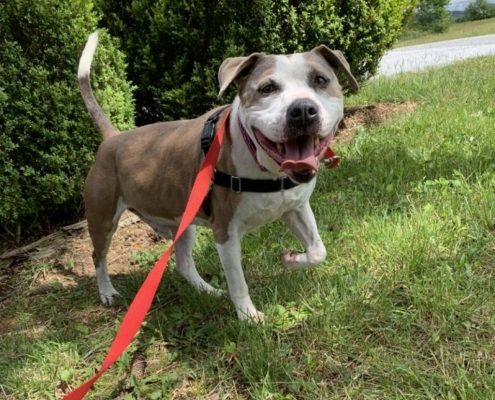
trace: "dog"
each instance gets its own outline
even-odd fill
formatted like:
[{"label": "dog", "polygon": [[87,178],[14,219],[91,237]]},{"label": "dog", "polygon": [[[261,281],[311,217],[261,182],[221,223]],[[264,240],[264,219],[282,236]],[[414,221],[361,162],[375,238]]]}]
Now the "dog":
[{"label": "dog", "polygon": [[[341,52],[321,45],[308,52],[285,55],[269,55],[262,53],[225,59],[219,69],[219,97],[234,83],[238,89],[231,108],[226,137],[222,145],[215,172],[225,175],[227,184],[213,182],[208,198],[208,207],[202,207],[193,224],[211,227],[219,256],[227,281],[230,298],[240,320],[264,321],[264,314],[257,310],[250,297],[241,262],[241,239],[245,234],[277,219],[282,219],[303,245],[304,252],[289,250],[282,252],[281,261],[287,268],[294,269],[316,266],[326,259],[326,250],[318,232],[315,218],[309,203],[316,181],[315,176],[324,152],[343,118],[343,92],[335,71],[346,77],[352,90],[358,90],[358,84]],[[113,286],[107,271],[106,257],[113,234],[123,211],[129,209],[162,235],[170,235],[177,227],[203,156],[201,137],[205,125],[213,115],[221,119],[226,112],[219,107],[195,119],[154,123],[120,133],[103,113],[92,92],[90,81],[90,70],[99,35],[95,32],[89,36],[79,62],[78,77],[81,94],[92,119],[103,139],[85,183],[84,198],[89,232],[94,249],[93,255],[100,298],[105,305],[111,305],[118,293]],[[219,297],[224,292],[208,284],[198,273],[192,255],[196,225],[190,225],[175,246],[176,269],[194,288]]]}]

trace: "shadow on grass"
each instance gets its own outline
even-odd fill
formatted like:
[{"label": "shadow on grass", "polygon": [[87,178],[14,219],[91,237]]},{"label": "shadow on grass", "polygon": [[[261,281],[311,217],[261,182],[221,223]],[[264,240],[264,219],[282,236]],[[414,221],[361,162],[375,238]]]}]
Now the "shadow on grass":
[{"label": "shadow on grass", "polygon": [[[0,368],[4,390],[7,394],[28,389],[14,385],[34,374],[40,378],[37,391],[46,391],[59,394],[65,392],[72,380],[65,382],[60,375],[61,370],[73,370],[76,381],[83,379],[78,370],[86,371],[88,365],[96,369],[105,355],[116,329],[147,271],[142,270],[123,275],[113,275],[111,279],[122,295],[115,307],[101,306],[95,278],[78,275],[60,266],[56,266],[57,273],[72,280],[73,285],[42,284],[30,293],[18,290],[1,305],[2,319],[6,325],[2,329]],[[219,327],[227,325],[235,318],[227,299],[215,299],[197,292],[173,273],[168,270],[144,325],[139,334],[131,351],[145,353],[150,342],[162,340],[169,347],[181,353],[181,358],[195,358],[201,348],[201,357],[207,357],[210,351],[215,353],[222,347],[224,336],[217,334]],[[60,351],[75,351],[80,355],[56,365],[53,343],[58,343]],[[129,383],[129,374],[124,372],[124,378],[115,390],[114,395],[122,393]],[[132,366],[128,363],[118,369],[130,370]]]}]

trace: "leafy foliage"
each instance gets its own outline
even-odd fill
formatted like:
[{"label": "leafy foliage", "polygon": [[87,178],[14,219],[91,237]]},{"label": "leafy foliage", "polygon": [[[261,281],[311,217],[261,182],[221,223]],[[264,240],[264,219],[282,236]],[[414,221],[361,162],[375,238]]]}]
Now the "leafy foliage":
[{"label": "leafy foliage", "polygon": [[462,19],[466,21],[471,21],[485,19],[490,18],[495,16],[495,6],[490,4],[485,0],[475,0],[474,2],[469,4],[465,11],[465,13]]},{"label": "leafy foliage", "polygon": [[[25,0],[12,0],[0,3],[0,185],[0,226],[10,230],[20,225],[24,230],[44,225],[52,218],[60,214],[66,217],[79,208],[83,180],[99,141],[80,96],[76,76],[78,59],[87,36],[96,25],[98,18],[89,0],[48,0],[41,2]],[[125,76],[124,56],[117,48],[117,42],[102,31],[101,44],[98,50],[95,63],[95,82],[96,94],[104,108],[116,125],[123,128],[133,125],[132,89]]]},{"label": "leafy foliage", "polygon": [[123,54],[117,49],[120,44],[130,60],[130,77],[137,86],[136,99],[139,123],[194,116],[203,112],[218,102],[216,77],[218,68],[224,58],[258,51],[273,53],[287,53],[310,49],[322,43],[344,51],[358,79],[364,79],[375,71],[380,57],[392,44],[417,0],[346,1],[318,0],[313,2],[260,0],[249,2],[226,0],[213,4],[205,0],[133,0],[128,2],[99,0],[70,0],[35,2],[24,0],[0,2],[0,186],[3,190],[0,196],[0,223],[4,229],[11,230],[19,226],[24,230],[45,225],[56,216],[64,218],[79,208],[82,183],[99,141],[79,96],[75,71],[80,53],[87,36],[99,23],[99,15],[93,8],[93,1],[103,16],[102,23],[119,39],[119,43],[103,31],[95,62],[94,89],[105,111],[119,128],[127,128],[133,124],[132,86],[126,81]]},{"label": "leafy foliage", "polygon": [[445,32],[451,24],[452,19],[446,7],[450,0],[419,0],[416,13],[416,20],[419,26],[425,30],[430,30],[436,32]]},{"label": "leafy foliage", "polygon": [[112,34],[120,38],[124,49],[130,60],[129,73],[131,79],[138,88],[136,92],[137,114],[139,124],[163,120],[195,116],[205,111],[217,102],[217,70],[223,59],[230,56],[246,55],[255,51],[263,51],[269,53],[288,53],[310,49],[322,43],[344,51],[356,75],[362,79],[374,73],[380,57],[392,44],[400,32],[405,20],[412,11],[417,0],[347,1],[321,0],[304,2],[292,0],[256,0],[251,2],[228,0],[213,3],[206,0],[133,0],[129,2],[114,0],[99,0],[99,6],[104,15],[103,23]]}]

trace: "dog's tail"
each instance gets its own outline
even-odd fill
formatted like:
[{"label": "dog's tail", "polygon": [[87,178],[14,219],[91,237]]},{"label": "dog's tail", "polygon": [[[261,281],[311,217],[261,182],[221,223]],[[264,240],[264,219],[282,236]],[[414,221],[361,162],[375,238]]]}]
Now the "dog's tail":
[{"label": "dog's tail", "polygon": [[90,80],[90,70],[95,51],[98,43],[98,32],[96,31],[89,36],[79,62],[78,73],[78,77],[81,94],[85,104],[93,120],[103,139],[105,140],[117,134],[118,130],[112,125],[108,118],[104,114],[95,97],[92,90]]}]

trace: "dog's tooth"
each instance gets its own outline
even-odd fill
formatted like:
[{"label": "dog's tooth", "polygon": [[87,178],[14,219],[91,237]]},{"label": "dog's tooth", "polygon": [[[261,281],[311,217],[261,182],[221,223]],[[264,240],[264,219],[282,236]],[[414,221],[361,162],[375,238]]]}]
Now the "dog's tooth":
[{"label": "dog's tooth", "polygon": [[316,137],[315,142],[315,149],[319,149],[318,148],[320,144],[320,137]]},{"label": "dog's tooth", "polygon": [[277,143],[277,150],[279,154],[283,154],[284,147],[283,147],[282,143]]}]

